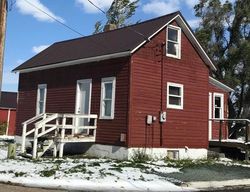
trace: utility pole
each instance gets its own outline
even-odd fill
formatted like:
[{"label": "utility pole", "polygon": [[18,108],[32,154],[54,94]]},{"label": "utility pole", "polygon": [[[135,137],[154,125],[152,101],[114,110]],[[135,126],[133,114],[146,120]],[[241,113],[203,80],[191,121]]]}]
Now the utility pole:
[{"label": "utility pole", "polygon": [[5,40],[6,24],[7,7],[7,0],[0,0],[0,101],[1,99],[2,84],[3,68],[4,56]]}]

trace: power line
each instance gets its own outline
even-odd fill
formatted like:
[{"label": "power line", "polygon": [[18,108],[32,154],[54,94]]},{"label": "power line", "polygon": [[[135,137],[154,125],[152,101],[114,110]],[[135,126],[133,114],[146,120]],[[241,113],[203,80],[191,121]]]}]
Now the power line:
[{"label": "power line", "polygon": [[[145,35],[138,31],[134,29],[130,26],[126,26],[128,29],[141,36],[147,41],[149,40]],[[106,17],[106,12],[103,10],[98,6],[90,0],[87,1],[99,10],[104,14],[105,14]],[[117,0],[115,0],[116,2],[117,3]],[[116,5],[117,8],[117,4]]]},{"label": "power line", "polygon": [[32,6],[41,12],[45,14],[52,19],[62,25],[75,33],[76,33],[81,36],[83,37],[85,36],[71,27],[62,22],[53,16],[49,14],[43,10],[38,7],[27,0],[25,0],[25,2]]},{"label": "power line", "polygon": [[106,12],[100,8],[100,7],[96,5],[90,0],[88,0],[89,3],[93,5],[93,6],[99,10],[104,14],[106,15]]}]

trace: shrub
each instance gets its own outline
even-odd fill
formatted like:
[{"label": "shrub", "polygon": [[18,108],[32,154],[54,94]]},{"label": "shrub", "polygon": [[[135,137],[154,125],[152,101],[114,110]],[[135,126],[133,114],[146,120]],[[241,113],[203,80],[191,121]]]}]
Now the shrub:
[{"label": "shrub", "polygon": [[132,161],[136,163],[144,163],[152,159],[150,157],[148,154],[147,155],[145,149],[137,149],[139,150],[134,150],[134,152],[131,158]]},{"label": "shrub", "polygon": [[0,122],[0,135],[5,135],[6,134],[7,126],[7,122]]}]

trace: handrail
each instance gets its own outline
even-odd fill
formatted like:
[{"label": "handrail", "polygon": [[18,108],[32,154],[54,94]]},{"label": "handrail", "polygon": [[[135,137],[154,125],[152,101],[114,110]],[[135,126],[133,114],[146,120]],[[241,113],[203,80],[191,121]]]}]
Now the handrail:
[{"label": "handrail", "polygon": [[38,128],[40,128],[41,124],[45,124],[59,117],[60,115],[57,113],[56,113],[52,115],[51,116],[40,121],[36,123],[35,122],[35,127]]},{"label": "handrail", "polygon": [[250,120],[248,119],[232,119],[222,118],[224,119],[216,118],[212,118],[208,120],[221,121],[246,121],[250,123]]},{"label": "handrail", "polygon": [[[60,138],[64,140],[65,134],[65,130],[68,129],[72,129],[71,133],[72,135],[79,129],[86,129],[88,135],[90,130],[93,130],[93,135],[95,139],[96,135],[96,132],[98,115],[94,114],[87,114],[89,115],[81,114],[71,114],[49,113],[44,113],[36,116],[24,122],[23,124],[22,147],[21,149],[23,154],[25,151],[25,143],[26,137],[32,133],[34,133],[33,148],[32,157],[35,158],[37,157],[37,152],[38,138],[49,133],[53,131],[55,131],[55,136],[58,136],[59,129],[61,130],[60,134]],[[81,126],[82,125],[78,126],[75,122],[80,119],[94,119],[93,125],[89,125],[89,124]],[[64,143],[62,142],[61,141],[59,148],[59,156],[62,157],[63,153],[63,147]],[[32,123],[35,127],[27,132],[27,125],[29,124]],[[72,119],[71,123],[67,124],[66,123],[68,119]],[[54,150],[57,150],[55,146],[54,144]],[[56,154],[55,151],[54,154]]]},{"label": "handrail", "polygon": [[82,114],[60,114],[64,116],[64,117],[71,118],[77,117],[80,118],[78,117],[83,118],[96,118],[99,116],[95,114],[84,115]]},{"label": "handrail", "polygon": [[43,117],[45,113],[41,113],[43,114],[40,114],[29,119],[22,123],[22,125],[27,124],[29,124],[36,121],[37,120]]},{"label": "handrail", "polygon": [[230,119],[224,118],[226,119],[222,118],[221,119],[219,118],[212,118],[208,120],[211,121],[218,121],[220,123],[219,130],[219,142],[223,141],[222,140],[222,126],[223,122],[228,121],[242,121],[246,123],[245,125],[246,129],[245,134],[245,143],[248,143],[249,139],[248,136],[249,138],[249,133],[250,129],[249,131],[250,120],[248,119]]}]

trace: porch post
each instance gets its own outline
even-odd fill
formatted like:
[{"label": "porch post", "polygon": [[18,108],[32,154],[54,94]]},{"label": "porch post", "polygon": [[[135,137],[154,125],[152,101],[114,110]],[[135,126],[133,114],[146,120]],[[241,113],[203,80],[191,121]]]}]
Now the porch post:
[{"label": "porch post", "polygon": [[62,125],[61,135],[61,139],[59,149],[59,158],[62,158],[63,156],[64,144],[65,132],[66,118],[67,117],[63,116]]},{"label": "porch post", "polygon": [[249,132],[248,121],[246,121],[246,127],[245,138],[245,142],[248,143],[248,138]]},{"label": "porch post", "polygon": [[23,125],[22,136],[22,140],[21,153],[24,153],[25,152],[25,148],[26,136],[27,125],[25,122]]},{"label": "porch post", "polygon": [[38,136],[37,138],[38,134],[38,129],[36,126],[34,134],[33,149],[32,158],[35,159],[37,158],[37,150]]},{"label": "porch post", "polygon": [[222,128],[223,122],[224,121],[220,120],[220,124],[219,133],[219,142],[223,141],[222,140]]}]

